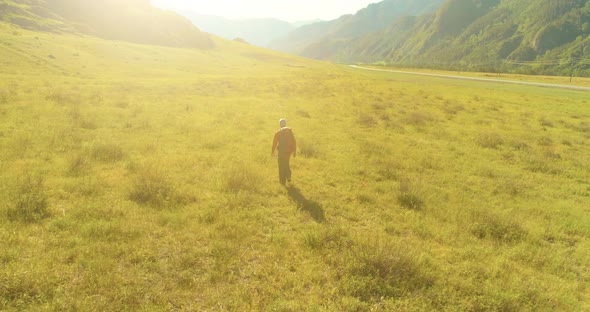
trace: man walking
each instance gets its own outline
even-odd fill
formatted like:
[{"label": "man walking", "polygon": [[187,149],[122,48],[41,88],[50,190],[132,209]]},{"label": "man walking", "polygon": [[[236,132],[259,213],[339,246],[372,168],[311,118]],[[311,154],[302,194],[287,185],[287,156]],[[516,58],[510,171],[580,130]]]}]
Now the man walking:
[{"label": "man walking", "polygon": [[275,133],[273,142],[271,155],[274,156],[275,151],[278,147],[278,158],[279,176],[279,180],[282,185],[286,185],[286,181],[291,182],[290,156],[296,157],[296,141],[292,129],[287,127],[287,122],[284,118],[279,121],[280,129]]}]

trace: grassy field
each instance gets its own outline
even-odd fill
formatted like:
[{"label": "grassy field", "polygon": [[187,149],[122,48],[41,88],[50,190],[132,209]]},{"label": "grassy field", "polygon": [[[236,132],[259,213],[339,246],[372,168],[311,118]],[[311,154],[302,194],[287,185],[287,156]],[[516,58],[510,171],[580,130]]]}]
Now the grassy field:
[{"label": "grassy field", "polygon": [[[83,37],[26,32],[0,23],[0,310],[11,311],[419,311],[581,311],[590,309],[590,93],[583,92],[369,72],[287,56],[233,42],[217,41],[217,49],[205,51],[144,46]],[[299,156],[292,161],[294,184],[286,189],[278,183],[276,160],[270,157],[272,138],[280,117],[287,118],[299,142]]]},{"label": "grassy field", "polygon": [[470,78],[481,78],[499,80],[519,81],[562,85],[569,86],[581,86],[586,87],[590,86],[590,78],[586,77],[579,77],[574,75],[574,77],[533,75],[527,75],[507,73],[489,73],[481,72],[459,71],[449,71],[425,69],[419,68],[393,67],[389,66],[363,65],[365,67],[388,70],[413,72],[416,73],[420,73],[444,75],[455,76]]}]

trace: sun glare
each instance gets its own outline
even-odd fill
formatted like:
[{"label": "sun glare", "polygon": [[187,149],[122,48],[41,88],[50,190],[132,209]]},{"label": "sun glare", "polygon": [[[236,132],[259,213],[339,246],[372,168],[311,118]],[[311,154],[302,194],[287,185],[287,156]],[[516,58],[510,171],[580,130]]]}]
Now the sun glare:
[{"label": "sun glare", "polygon": [[272,2],[266,1],[237,1],[229,0],[207,1],[198,1],[198,2],[187,0],[152,0],[153,5],[164,8],[178,10],[190,10],[200,14],[205,14],[236,18],[237,17],[245,17],[260,16],[268,13],[268,6],[272,7],[273,6]]},{"label": "sun glare", "polygon": [[358,0],[343,2],[339,0],[326,0],[319,2],[312,0],[289,1],[281,0],[251,0],[247,1],[231,0],[202,1],[180,0],[151,0],[153,5],[162,8],[174,10],[189,10],[199,14],[213,15],[231,18],[276,18],[294,22],[303,20],[322,19],[327,20],[336,18],[344,14],[351,14],[371,3],[376,2],[375,0]]}]

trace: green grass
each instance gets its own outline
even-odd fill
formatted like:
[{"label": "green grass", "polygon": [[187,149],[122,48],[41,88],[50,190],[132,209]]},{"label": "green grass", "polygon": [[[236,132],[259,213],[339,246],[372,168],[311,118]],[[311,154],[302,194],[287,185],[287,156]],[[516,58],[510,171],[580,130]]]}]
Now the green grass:
[{"label": "green grass", "polygon": [[[390,311],[581,311],[590,309],[588,262],[590,255],[590,166],[588,147],[590,140],[590,94],[582,92],[361,71],[284,55],[222,40],[210,51],[143,46],[84,37],[27,32],[0,23],[0,199],[0,310],[106,310],[167,310]],[[292,160],[294,186],[284,189],[278,182],[276,162],[269,154],[272,137],[281,118],[287,118],[300,144],[299,156]]]}]

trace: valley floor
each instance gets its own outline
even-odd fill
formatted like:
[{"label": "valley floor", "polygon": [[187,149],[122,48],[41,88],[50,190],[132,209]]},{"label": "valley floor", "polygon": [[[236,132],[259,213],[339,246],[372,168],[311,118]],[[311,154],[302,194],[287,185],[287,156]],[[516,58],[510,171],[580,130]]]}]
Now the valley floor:
[{"label": "valley floor", "polygon": [[[127,311],[500,311],[582,311],[590,309],[590,152],[590,96],[587,92],[366,71],[292,57],[237,43],[219,41],[215,50],[172,49],[100,40],[88,37],[26,32],[0,23],[0,311]],[[292,160],[294,184],[285,188],[278,183],[276,159],[270,157],[272,138],[283,116],[294,130],[299,146],[298,157]]]}]

